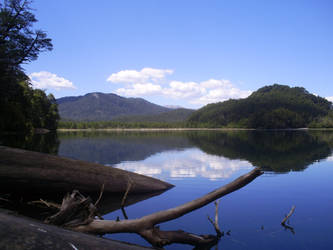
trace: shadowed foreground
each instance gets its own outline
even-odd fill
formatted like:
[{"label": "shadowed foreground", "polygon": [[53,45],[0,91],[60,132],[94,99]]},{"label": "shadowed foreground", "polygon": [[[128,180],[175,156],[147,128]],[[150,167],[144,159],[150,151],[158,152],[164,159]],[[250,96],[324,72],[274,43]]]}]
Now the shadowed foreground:
[{"label": "shadowed foreground", "polygon": [[98,237],[68,230],[63,229],[52,225],[48,225],[31,219],[15,216],[4,210],[0,210],[0,249],[7,250],[15,250],[32,249],[36,250],[53,249],[73,250],[74,249],[86,250],[97,249],[113,249],[126,250],[131,249],[135,250],[144,249],[151,249],[148,248]]}]

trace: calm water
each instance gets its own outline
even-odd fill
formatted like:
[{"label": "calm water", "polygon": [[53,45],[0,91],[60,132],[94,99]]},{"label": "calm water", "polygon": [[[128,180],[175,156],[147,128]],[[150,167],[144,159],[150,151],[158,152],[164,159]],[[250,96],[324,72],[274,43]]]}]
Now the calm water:
[{"label": "calm water", "polygon": [[[127,207],[126,211],[129,218],[137,218],[157,211],[174,207],[201,196],[217,188],[250,171],[255,166],[261,167],[266,173],[243,188],[222,198],[219,211],[220,225],[221,229],[226,232],[230,230],[230,235],[223,236],[218,245],[219,249],[333,249],[333,195],[333,159],[332,155],[333,141],[333,132],[305,131],[261,131],[205,132],[150,132],[112,133],[82,132],[24,138],[25,143],[20,145],[15,137],[2,138],[1,144],[10,145],[108,165],[159,178],[174,184],[174,188],[162,194]],[[161,224],[161,230],[182,230],[198,234],[214,234],[214,230],[207,219],[207,215],[214,216],[214,205],[210,204],[176,220]],[[130,234],[106,235],[111,238],[149,246],[145,241],[138,236]],[[288,230],[281,226],[280,222],[289,211],[293,205],[297,206],[289,222],[293,230]],[[103,216],[107,219],[123,218],[122,212],[118,210]],[[192,249],[192,247],[183,245],[166,246],[166,249]]]}]

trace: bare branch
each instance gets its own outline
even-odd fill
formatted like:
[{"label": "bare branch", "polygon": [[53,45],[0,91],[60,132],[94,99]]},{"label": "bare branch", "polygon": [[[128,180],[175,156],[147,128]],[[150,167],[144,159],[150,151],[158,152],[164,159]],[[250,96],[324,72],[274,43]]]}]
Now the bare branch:
[{"label": "bare branch", "polygon": [[56,203],[50,202],[48,202],[42,199],[35,201],[31,201],[27,204],[41,204],[47,206],[49,208],[53,208],[60,209],[61,207],[61,205]]},{"label": "bare branch", "polygon": [[78,231],[102,234],[108,233],[125,232],[133,232],[133,233],[142,231],[144,229],[151,229],[155,225],[160,223],[178,218],[185,214],[202,207],[215,200],[223,196],[239,189],[246,185],[262,174],[262,172],[257,168],[250,172],[238,178],[232,182],[222,187],[195,200],[189,202],[177,207],[170,209],[154,213],[143,217],[138,219],[128,220],[116,222],[117,221],[96,220],[92,221],[89,225],[79,226],[74,229]]},{"label": "bare branch", "polygon": [[216,232],[218,238],[222,238],[221,237],[223,234],[219,227],[218,216],[218,211],[220,200],[218,200],[214,202],[215,206],[215,221],[213,221],[208,215],[208,220],[210,221],[214,228]]},{"label": "bare branch", "polygon": [[128,217],[126,212],[123,206],[122,205],[121,210],[125,219],[128,220]]},{"label": "bare branch", "polygon": [[125,205],[125,201],[126,203],[127,196],[132,186],[132,182],[133,183],[131,179],[130,180],[130,176],[129,179],[126,191],[124,195],[121,203],[121,207],[124,207]]},{"label": "bare branch", "polygon": [[291,217],[294,212],[295,208],[295,206],[293,205],[289,213],[288,212],[288,216],[287,214],[283,220],[282,220],[281,224],[284,225],[285,225],[285,223],[289,218],[290,217]]},{"label": "bare branch", "polygon": [[105,184],[106,183],[103,183],[101,189],[99,196],[94,205],[97,206],[97,205],[100,201],[103,195]]},{"label": "bare branch", "polygon": [[[197,235],[181,231],[163,231],[158,228],[156,224],[175,219],[196,209],[200,208],[213,201],[223,196],[239,189],[243,187],[252,181],[262,173],[259,169],[255,169],[250,172],[240,177],[228,184],[195,200],[189,202],[177,207],[148,215],[138,219],[117,221],[101,220],[93,219],[95,210],[91,208],[92,204],[88,206],[89,200],[81,195],[78,191],[74,191],[71,195],[67,195],[64,200],[60,211],[55,215],[48,218],[47,222],[72,228],[72,230],[96,234],[117,233],[125,232],[130,233],[138,233],[155,247],[162,247],[169,244],[174,243],[190,244],[200,248],[208,249],[217,243],[222,234],[218,225],[218,202],[215,203],[215,228],[218,235]],[[131,185],[128,185],[125,195],[128,193]],[[73,210],[78,211],[78,216]]]}]

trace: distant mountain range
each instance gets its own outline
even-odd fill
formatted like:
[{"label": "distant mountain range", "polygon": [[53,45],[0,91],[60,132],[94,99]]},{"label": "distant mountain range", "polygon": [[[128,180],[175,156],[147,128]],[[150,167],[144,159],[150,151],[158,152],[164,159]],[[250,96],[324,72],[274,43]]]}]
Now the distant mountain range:
[{"label": "distant mountain range", "polygon": [[62,120],[81,121],[107,121],[111,120],[130,121],[128,122],[137,121],[168,122],[172,122],[185,121],[194,111],[194,110],[174,107],[170,108],[154,104],[141,98],[125,98],[111,93],[109,94],[96,92],[94,93],[89,93],[83,96],[70,96],[57,99],[59,113]]}]

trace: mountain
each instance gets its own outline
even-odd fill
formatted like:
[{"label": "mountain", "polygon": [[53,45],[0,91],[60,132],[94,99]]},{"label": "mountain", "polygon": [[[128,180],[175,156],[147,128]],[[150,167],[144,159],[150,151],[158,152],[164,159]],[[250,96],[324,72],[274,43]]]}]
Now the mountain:
[{"label": "mountain", "polygon": [[248,97],[244,99],[232,100],[211,104],[205,106],[192,114],[187,122],[192,126],[227,127],[256,128],[282,129],[287,128],[297,128],[306,127],[312,122],[320,117],[326,116],[332,109],[332,103],[321,97],[311,94],[303,88],[299,87],[291,87],[284,85],[275,84],[270,86],[266,86],[254,92]]},{"label": "mountain", "polygon": [[60,98],[56,100],[58,105],[59,113],[62,120],[83,121],[103,121],[112,120],[118,117],[133,115],[155,115],[170,111],[171,109],[151,103],[141,98],[127,98],[119,96],[115,94],[109,94],[94,92],[96,93],[89,93],[83,96],[72,97],[74,96]]}]

